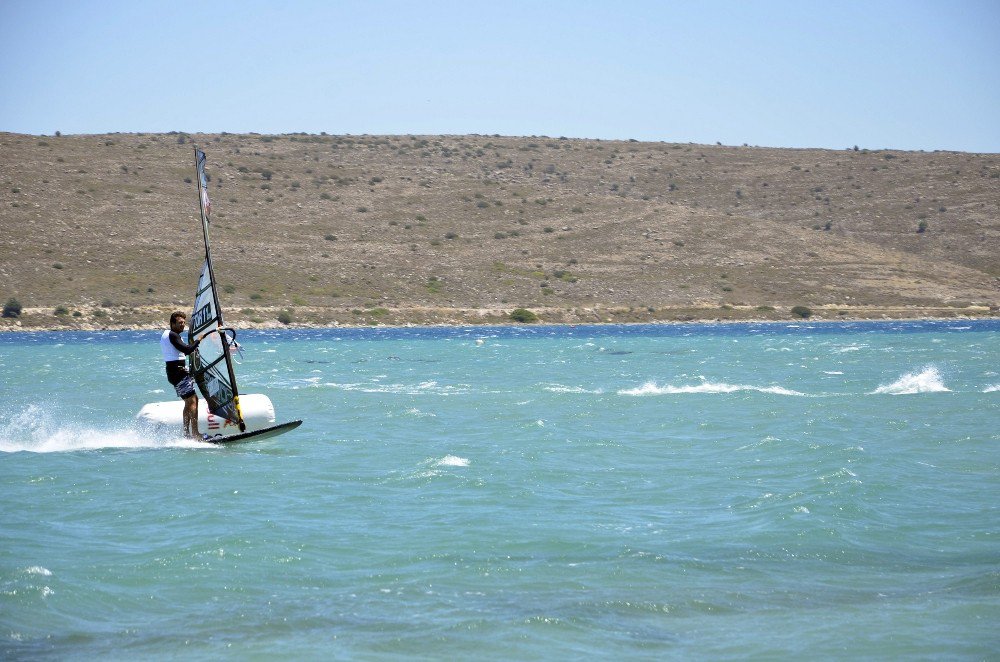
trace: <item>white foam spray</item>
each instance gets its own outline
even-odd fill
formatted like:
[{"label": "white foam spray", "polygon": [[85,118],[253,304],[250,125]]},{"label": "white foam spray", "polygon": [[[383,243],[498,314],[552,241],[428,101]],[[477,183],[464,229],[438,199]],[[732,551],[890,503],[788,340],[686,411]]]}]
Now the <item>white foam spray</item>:
[{"label": "white foam spray", "polygon": [[391,480],[427,479],[445,475],[455,475],[452,469],[468,467],[471,464],[469,459],[449,454],[443,457],[435,458],[429,458],[420,462],[416,469],[411,472],[393,472],[396,474]]},{"label": "white foam spray", "polygon": [[579,394],[599,394],[603,393],[603,389],[588,389],[577,386],[566,386],[554,383],[541,387],[545,390],[554,393]]},{"label": "white foam spray", "polygon": [[653,381],[649,381],[636,388],[619,390],[618,395],[639,396],[648,396],[672,394],[705,394],[728,393],[743,391],[753,391],[780,395],[804,397],[806,394],[779,386],[760,386],[737,384],[720,383],[704,381],[700,384],[679,386],[669,385],[660,386]]},{"label": "white foam spray", "polygon": [[882,394],[901,395],[938,392],[951,392],[944,384],[937,368],[933,366],[927,366],[918,372],[906,373],[894,382],[882,385],[875,389],[871,394]]},{"label": "white foam spray", "polygon": [[468,467],[470,463],[468,459],[452,455],[449,454],[435,462],[434,466]]},{"label": "white foam spray", "polygon": [[60,416],[57,410],[33,404],[8,416],[0,416],[0,420],[7,418],[6,423],[0,425],[0,452],[23,452],[48,453],[108,449],[129,449],[171,447],[208,448],[212,445],[180,437],[180,430],[173,439],[153,432],[134,421],[114,422],[104,427],[96,427]]}]

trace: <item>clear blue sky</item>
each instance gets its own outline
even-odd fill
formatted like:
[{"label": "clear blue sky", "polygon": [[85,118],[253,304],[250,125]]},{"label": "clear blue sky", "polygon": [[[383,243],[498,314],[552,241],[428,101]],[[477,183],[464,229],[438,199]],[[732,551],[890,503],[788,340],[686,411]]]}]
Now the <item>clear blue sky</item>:
[{"label": "clear blue sky", "polygon": [[793,147],[852,147],[1000,152],[1000,0],[813,0],[705,1],[468,0],[455,2],[309,1],[0,0],[0,130],[25,133],[184,132],[379,134],[467,134],[535,135]]}]

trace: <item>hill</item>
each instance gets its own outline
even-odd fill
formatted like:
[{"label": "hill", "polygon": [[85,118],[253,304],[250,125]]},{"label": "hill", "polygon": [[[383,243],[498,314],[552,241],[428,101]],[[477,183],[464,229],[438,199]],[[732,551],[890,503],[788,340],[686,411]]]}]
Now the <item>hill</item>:
[{"label": "hill", "polygon": [[193,143],[208,152],[214,257],[229,322],[242,326],[292,324],[504,322],[513,308],[528,307],[548,322],[639,321],[698,319],[788,319],[797,305],[822,318],[1000,315],[1000,155],[855,149],[837,151],[586,140],[542,137],[114,134],[43,137],[0,132],[0,301],[15,297],[24,308],[20,318],[0,320],[0,328],[162,326],[165,312],[189,307],[203,255],[193,164]]}]

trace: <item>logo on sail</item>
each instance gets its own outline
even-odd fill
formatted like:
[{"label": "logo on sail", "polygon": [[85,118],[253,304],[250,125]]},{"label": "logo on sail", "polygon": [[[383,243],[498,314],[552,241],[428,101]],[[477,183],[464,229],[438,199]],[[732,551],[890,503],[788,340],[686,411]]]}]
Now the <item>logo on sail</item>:
[{"label": "logo on sail", "polygon": [[211,302],[207,302],[193,314],[190,326],[193,329],[200,329],[209,323],[212,319],[211,310]]}]

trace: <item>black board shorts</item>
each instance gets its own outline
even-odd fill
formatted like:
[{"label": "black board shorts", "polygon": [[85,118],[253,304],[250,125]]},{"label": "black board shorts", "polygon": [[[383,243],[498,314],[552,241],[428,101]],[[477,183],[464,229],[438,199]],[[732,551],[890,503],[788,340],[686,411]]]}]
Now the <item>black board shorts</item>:
[{"label": "black board shorts", "polygon": [[166,363],[166,372],[168,381],[174,386],[177,396],[182,399],[186,399],[195,394],[195,384],[183,361],[171,361]]}]

